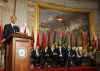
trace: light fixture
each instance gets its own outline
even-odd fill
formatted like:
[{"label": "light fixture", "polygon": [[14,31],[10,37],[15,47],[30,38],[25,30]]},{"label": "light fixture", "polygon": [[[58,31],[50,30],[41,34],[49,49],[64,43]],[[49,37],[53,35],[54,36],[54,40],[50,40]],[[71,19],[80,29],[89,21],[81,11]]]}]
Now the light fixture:
[{"label": "light fixture", "polygon": [[56,20],[61,22],[62,21],[64,20],[59,16],[56,16]]}]

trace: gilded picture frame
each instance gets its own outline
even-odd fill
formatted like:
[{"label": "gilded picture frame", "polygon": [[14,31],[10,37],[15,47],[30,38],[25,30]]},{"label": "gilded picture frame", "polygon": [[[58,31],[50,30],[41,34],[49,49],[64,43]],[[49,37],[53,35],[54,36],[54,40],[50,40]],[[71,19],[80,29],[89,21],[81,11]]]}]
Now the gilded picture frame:
[{"label": "gilded picture frame", "polygon": [[35,21],[36,27],[35,25],[36,29],[35,28],[36,32],[35,31],[36,35],[39,30],[39,16],[40,18],[39,13],[39,9],[42,8],[52,9],[62,11],[76,12],[87,14],[88,14],[88,16],[89,20],[88,18],[89,22],[90,34],[90,38],[92,41],[95,30],[94,23],[94,13],[92,9],[85,9],[71,8],[67,8],[60,6],[52,5],[45,3],[34,0],[35,2]]}]

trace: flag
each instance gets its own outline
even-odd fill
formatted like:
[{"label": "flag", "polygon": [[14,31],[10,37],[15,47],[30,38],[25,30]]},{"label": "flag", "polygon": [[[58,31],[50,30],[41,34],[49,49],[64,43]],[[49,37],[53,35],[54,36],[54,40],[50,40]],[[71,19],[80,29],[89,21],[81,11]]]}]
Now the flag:
[{"label": "flag", "polygon": [[96,46],[96,35],[94,33],[92,43],[93,51],[94,55],[97,49]]},{"label": "flag", "polygon": [[66,43],[65,42],[65,33],[63,31],[61,36],[62,44]]},{"label": "flag", "polygon": [[2,43],[2,32],[3,30],[2,25],[0,25],[0,46]]},{"label": "flag", "polygon": [[82,39],[81,34],[83,33],[79,32],[78,44],[78,46],[80,46],[81,47],[82,45],[81,41],[82,43]]},{"label": "flag", "polygon": [[39,36],[39,33],[37,33],[37,35],[36,46],[38,46],[40,48]]},{"label": "flag", "polygon": [[97,51],[98,49],[98,40],[99,39],[95,40],[96,48]]},{"label": "flag", "polygon": [[56,29],[54,32],[53,43],[56,43]]},{"label": "flag", "polygon": [[72,48],[73,46],[73,42],[72,31],[70,34],[70,44]]},{"label": "flag", "polygon": [[94,48],[96,48],[95,39],[95,37],[93,35],[92,46]]},{"label": "flag", "polygon": [[67,43],[68,39],[68,35],[66,31],[65,36],[64,44],[65,43]]},{"label": "flag", "polygon": [[48,47],[50,47],[50,31],[48,29]]},{"label": "flag", "polygon": [[86,46],[89,54],[90,51],[91,53],[92,47],[89,41],[89,36],[87,32],[86,37]]},{"label": "flag", "polygon": [[67,46],[71,47],[70,42],[70,33],[68,32],[66,32],[65,36],[66,42],[65,40],[66,44],[66,47],[69,47]]},{"label": "flag", "polygon": [[88,48],[89,46],[89,41],[88,32],[86,35],[86,44]]},{"label": "flag", "polygon": [[67,40],[67,32],[66,34],[63,32],[62,31],[61,38],[61,42],[63,47],[66,48],[66,44],[65,44]]},{"label": "flag", "polygon": [[85,43],[86,39],[85,41],[85,36],[83,32],[82,33],[81,35],[82,39],[82,47],[85,48],[86,48],[86,41]]},{"label": "flag", "polygon": [[24,34],[26,34],[26,25],[24,29]]},{"label": "flag", "polygon": [[87,53],[86,42],[86,38],[84,32],[81,32],[81,35],[82,41],[81,41],[83,49],[82,52],[83,50],[83,54],[86,54]]},{"label": "flag", "polygon": [[98,51],[100,51],[100,38],[98,38]]},{"label": "flag", "polygon": [[45,32],[43,32],[42,41],[42,47],[45,48],[46,48],[46,41]]},{"label": "flag", "polygon": [[31,41],[31,47],[34,47],[34,32],[32,27],[32,37],[33,39]]},{"label": "flag", "polygon": [[63,31],[62,34],[61,38],[64,39],[65,33]]},{"label": "flag", "polygon": [[75,41],[75,45],[77,48],[78,44],[78,32],[76,32]]}]

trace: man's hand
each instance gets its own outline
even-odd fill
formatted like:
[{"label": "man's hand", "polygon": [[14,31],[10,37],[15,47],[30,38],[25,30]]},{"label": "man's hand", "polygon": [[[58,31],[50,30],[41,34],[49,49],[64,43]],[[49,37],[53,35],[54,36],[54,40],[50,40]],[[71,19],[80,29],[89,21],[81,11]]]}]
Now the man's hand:
[{"label": "man's hand", "polygon": [[2,44],[7,40],[3,39],[5,40],[1,40],[0,45],[1,48],[2,46]]},{"label": "man's hand", "polygon": [[2,42],[3,43],[7,40],[5,39],[3,39]]}]

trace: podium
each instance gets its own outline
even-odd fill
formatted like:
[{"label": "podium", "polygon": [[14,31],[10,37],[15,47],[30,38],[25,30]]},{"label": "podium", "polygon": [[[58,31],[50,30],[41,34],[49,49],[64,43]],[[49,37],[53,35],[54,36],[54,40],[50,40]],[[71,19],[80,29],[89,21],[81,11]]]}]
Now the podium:
[{"label": "podium", "polygon": [[10,38],[6,40],[7,45],[6,48],[6,59],[5,63],[6,61],[5,66],[5,71],[30,71],[30,59],[31,49],[30,51],[31,45],[31,41],[32,37],[30,37],[24,34],[17,34],[19,33],[10,35]]}]

